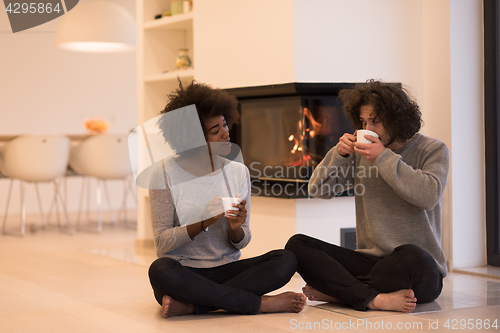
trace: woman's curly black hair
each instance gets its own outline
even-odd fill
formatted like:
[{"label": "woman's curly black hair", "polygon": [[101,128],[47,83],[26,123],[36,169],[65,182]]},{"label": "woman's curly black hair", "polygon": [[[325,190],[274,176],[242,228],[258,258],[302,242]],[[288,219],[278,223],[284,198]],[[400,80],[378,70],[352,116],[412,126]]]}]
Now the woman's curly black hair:
[{"label": "woman's curly black hair", "polygon": [[[193,81],[185,88],[179,78],[179,87],[168,95],[168,102],[165,107],[160,113],[163,114],[194,104],[196,108],[198,116],[202,126],[204,136],[206,139],[207,132],[204,123],[210,118],[223,115],[229,127],[239,122],[239,113],[237,109],[238,103],[237,99],[233,96],[229,95],[226,91],[220,89],[214,88],[207,84]],[[197,134],[189,130],[196,131],[196,127],[188,130],[184,127],[179,128],[176,124],[181,124],[181,120],[171,121],[181,115],[174,115],[174,118],[161,117],[157,123],[165,139],[171,146],[176,151],[183,146],[183,142],[191,139]]]},{"label": "woman's curly black hair", "polygon": [[358,84],[353,88],[340,91],[339,97],[343,103],[344,110],[352,120],[355,129],[361,129],[362,125],[360,119],[360,106],[371,105],[374,109],[374,116],[379,118],[391,138],[391,142],[397,142],[402,143],[412,138],[415,134],[419,132],[422,124],[421,113],[418,104],[408,96],[406,89],[397,84],[390,84],[377,81],[372,79],[363,84]]},{"label": "woman's curly black hair", "polygon": [[[185,88],[179,79],[179,88],[168,95],[169,100],[161,114],[194,104],[196,107],[201,123],[204,124],[207,119],[223,115],[229,127],[239,122],[239,113],[237,109],[238,103],[237,99],[233,96],[229,95],[226,91],[220,89],[214,88],[207,84],[193,81]],[[207,134],[203,128],[205,136]]]}]

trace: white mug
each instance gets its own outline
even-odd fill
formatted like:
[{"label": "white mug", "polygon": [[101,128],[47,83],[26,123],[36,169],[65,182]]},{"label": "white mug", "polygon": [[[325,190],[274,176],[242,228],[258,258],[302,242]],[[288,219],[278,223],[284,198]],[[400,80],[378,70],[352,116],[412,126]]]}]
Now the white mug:
[{"label": "white mug", "polygon": [[241,199],[239,198],[227,197],[222,197],[222,199],[221,199],[225,215],[226,216],[230,215],[237,216],[234,214],[228,214],[227,211],[230,210],[239,210],[239,208],[235,207],[232,206],[233,203],[237,204],[241,202]]},{"label": "white mug", "polygon": [[358,130],[357,133],[357,142],[362,143],[373,143],[373,142],[365,138],[365,135],[369,135],[373,136],[377,138],[380,137],[375,132],[368,130]]}]

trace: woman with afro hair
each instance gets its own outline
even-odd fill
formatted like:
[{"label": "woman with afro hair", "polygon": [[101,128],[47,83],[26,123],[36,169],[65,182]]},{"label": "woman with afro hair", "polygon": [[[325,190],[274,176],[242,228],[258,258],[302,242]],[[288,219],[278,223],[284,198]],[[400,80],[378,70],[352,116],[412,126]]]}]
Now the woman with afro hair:
[{"label": "woman with afro hair", "polygon": [[[155,298],[162,307],[162,316],[167,317],[191,314],[201,314],[220,309],[239,314],[253,314],[269,312],[300,312],[305,305],[306,297],[303,293],[287,292],[271,296],[264,295],[282,287],[289,281],[296,271],[297,262],[293,253],[287,250],[275,250],[257,257],[240,260],[240,250],[250,242],[251,234],[249,226],[251,197],[249,172],[245,165],[224,157],[231,152],[229,128],[238,121],[237,100],[226,92],[202,83],[193,82],[185,87],[181,83],[178,89],[169,95],[169,100],[157,124],[165,140],[176,153],[175,157],[163,159],[151,176],[150,198],[151,216],[158,259],[150,266],[149,275]],[[239,197],[241,202],[232,204],[234,210],[224,212],[221,205],[221,197]]]}]

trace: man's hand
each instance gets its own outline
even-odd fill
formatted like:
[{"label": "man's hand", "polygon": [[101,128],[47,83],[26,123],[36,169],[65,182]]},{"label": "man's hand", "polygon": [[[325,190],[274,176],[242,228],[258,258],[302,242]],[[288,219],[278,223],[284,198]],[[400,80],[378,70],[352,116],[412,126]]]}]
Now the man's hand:
[{"label": "man's hand", "polygon": [[360,156],[365,158],[369,161],[373,162],[376,158],[385,148],[385,147],[380,139],[370,135],[365,135],[365,138],[373,142],[371,143],[360,143],[356,142],[354,145],[354,152]]},{"label": "man's hand", "polygon": [[339,139],[338,150],[339,154],[344,156],[353,154],[355,152],[354,147],[354,145],[356,141],[356,136],[357,130],[352,134],[346,133]]}]

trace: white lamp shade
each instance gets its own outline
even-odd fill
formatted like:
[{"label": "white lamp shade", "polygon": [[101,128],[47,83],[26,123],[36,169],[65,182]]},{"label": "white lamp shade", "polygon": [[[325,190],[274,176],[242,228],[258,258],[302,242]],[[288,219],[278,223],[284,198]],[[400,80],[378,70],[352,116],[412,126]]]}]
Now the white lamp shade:
[{"label": "white lamp shade", "polygon": [[123,8],[113,3],[105,1],[89,1],[79,4],[61,18],[56,35],[55,43],[60,47],[67,50],[83,52],[120,52],[134,50],[136,42],[135,22],[132,16]]}]

